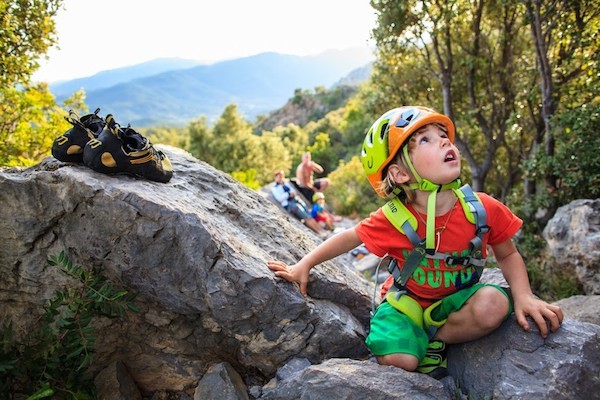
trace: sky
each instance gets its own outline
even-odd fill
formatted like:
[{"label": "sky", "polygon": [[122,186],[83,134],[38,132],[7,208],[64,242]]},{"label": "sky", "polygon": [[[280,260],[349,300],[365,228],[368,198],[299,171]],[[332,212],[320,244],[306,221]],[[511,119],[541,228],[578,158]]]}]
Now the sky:
[{"label": "sky", "polygon": [[90,76],[101,71],[142,63],[157,58],[173,57],[196,60],[209,63],[269,52],[296,55],[314,55],[330,49],[343,49],[361,46],[375,46],[370,38],[376,19],[374,10],[369,6],[369,0],[117,0],[65,0],[55,20],[58,42],[47,54],[48,59],[40,59],[41,68],[33,75],[34,80],[52,82]]}]

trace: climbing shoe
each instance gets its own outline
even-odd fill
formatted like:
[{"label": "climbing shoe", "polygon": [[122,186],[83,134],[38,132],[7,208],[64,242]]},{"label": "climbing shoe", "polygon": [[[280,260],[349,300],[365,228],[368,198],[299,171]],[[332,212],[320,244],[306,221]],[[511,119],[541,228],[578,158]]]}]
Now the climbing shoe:
[{"label": "climbing shoe", "polygon": [[447,349],[445,343],[440,340],[431,340],[428,345],[425,357],[420,362],[417,368],[417,372],[424,373],[438,380],[446,376],[447,376]]},{"label": "climbing shoe", "polygon": [[83,161],[85,165],[98,172],[108,174],[125,173],[142,177],[151,180],[166,183],[171,179],[173,173],[170,161],[164,153],[155,149],[151,142],[129,126],[125,128],[116,123],[112,115],[107,115],[106,120],[106,125],[98,137],[88,142],[84,149]]},{"label": "climbing shoe", "polygon": [[94,113],[86,115],[80,118],[73,110],[69,110],[69,115],[64,117],[73,127],[55,139],[53,143],[51,151],[53,156],[57,159],[64,162],[70,162],[83,163],[83,153],[85,145],[91,140],[97,137],[106,125],[105,120],[97,115],[101,109],[97,108]]}]

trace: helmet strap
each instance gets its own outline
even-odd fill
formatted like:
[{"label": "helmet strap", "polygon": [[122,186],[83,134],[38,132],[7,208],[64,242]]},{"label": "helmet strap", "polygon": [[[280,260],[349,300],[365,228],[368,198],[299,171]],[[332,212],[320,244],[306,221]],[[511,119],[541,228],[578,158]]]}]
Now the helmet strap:
[{"label": "helmet strap", "polygon": [[426,237],[426,252],[432,256],[435,252],[435,223],[436,205],[437,193],[441,191],[450,190],[455,190],[459,188],[461,184],[460,178],[458,178],[449,183],[441,185],[436,184],[428,180],[424,179],[418,174],[411,161],[408,152],[408,147],[406,144],[402,149],[405,159],[405,161],[414,177],[417,183],[410,184],[409,187],[414,190],[426,191],[430,192],[427,203]]}]

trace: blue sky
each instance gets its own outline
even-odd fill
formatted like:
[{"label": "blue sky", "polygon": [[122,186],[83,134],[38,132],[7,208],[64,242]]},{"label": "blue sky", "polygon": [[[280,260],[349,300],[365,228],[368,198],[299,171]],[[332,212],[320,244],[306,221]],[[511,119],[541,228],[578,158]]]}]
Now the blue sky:
[{"label": "blue sky", "polygon": [[375,24],[375,13],[367,0],[104,0],[65,0],[57,18],[58,45],[48,51],[48,60],[40,60],[41,68],[33,77],[37,80],[53,81],[89,76],[101,71],[141,63],[155,58],[174,57],[211,62],[247,56],[269,51],[286,54],[303,55],[317,54],[328,49],[342,49],[360,46],[374,46],[369,34]]}]

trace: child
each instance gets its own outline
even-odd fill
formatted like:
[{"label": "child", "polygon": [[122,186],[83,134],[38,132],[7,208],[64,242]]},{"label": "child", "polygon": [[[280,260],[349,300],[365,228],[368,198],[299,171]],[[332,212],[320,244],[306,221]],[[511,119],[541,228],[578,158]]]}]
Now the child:
[{"label": "child", "polygon": [[318,222],[322,222],[326,228],[332,231],[334,230],[334,220],[333,215],[328,212],[325,208],[325,195],[321,192],[316,192],[312,198],[313,205],[311,211],[311,216]]},{"label": "child", "polygon": [[[514,309],[506,292],[498,286],[478,283],[478,269],[483,267],[487,246],[491,246],[499,266],[511,289],[516,319],[524,330],[530,329],[526,316],[532,317],[544,339],[548,334],[548,321],[553,332],[558,329],[563,319],[562,309],[536,298],[531,290],[524,261],[511,240],[523,223],[505,206],[485,193],[463,196],[480,209],[473,218],[463,207],[462,192],[458,190],[461,164],[460,154],[454,143],[455,127],[449,118],[428,108],[415,106],[397,108],[384,113],[368,131],[362,146],[361,159],[369,181],[380,197],[395,198],[362,221],[354,228],[340,232],[319,245],[296,264],[289,267],[280,261],[271,261],[266,264],[277,276],[300,284],[301,294],[306,295],[309,272],[314,266],[351,250],[363,243],[378,257],[390,256],[398,262],[390,264],[389,271],[393,273],[382,286],[383,300],[373,315],[366,343],[380,364],[426,373],[438,378],[446,374],[445,344],[461,343],[478,339],[496,330]],[[418,237],[410,234],[411,222]],[[395,214],[403,216],[399,224]],[[477,229],[471,220],[478,220]],[[407,212],[396,212],[403,207]]]}]

